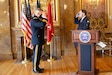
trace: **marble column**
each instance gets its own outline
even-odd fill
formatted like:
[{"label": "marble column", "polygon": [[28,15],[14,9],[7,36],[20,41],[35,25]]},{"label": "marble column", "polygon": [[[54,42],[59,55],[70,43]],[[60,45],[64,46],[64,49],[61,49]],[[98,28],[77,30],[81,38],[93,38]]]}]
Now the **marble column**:
[{"label": "marble column", "polygon": [[12,59],[12,55],[11,46],[11,40],[10,27],[10,21],[9,8],[9,0],[0,0],[0,60]]},{"label": "marble column", "polygon": [[21,27],[14,27],[11,29],[15,32],[16,38],[16,46],[17,56],[16,63],[21,63],[22,59],[23,59],[22,56],[22,41],[21,43],[22,39],[21,39],[23,36],[23,34],[21,30]]}]

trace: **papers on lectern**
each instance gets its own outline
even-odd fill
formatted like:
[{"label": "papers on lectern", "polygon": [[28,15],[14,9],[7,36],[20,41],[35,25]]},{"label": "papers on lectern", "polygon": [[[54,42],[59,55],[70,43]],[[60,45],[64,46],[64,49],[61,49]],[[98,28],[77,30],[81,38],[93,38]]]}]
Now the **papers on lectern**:
[{"label": "papers on lectern", "polygon": [[96,44],[99,45],[101,48],[105,48],[107,46],[104,42],[100,42]]}]

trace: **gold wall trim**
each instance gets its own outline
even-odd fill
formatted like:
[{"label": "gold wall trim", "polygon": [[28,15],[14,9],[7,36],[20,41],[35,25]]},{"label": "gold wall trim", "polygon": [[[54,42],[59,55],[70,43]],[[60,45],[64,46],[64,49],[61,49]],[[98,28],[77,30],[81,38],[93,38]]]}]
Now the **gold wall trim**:
[{"label": "gold wall trim", "polygon": [[[51,1],[52,11],[53,18],[54,26],[60,26],[60,13],[59,4],[59,0],[49,0]],[[48,6],[48,0],[39,0],[41,5],[41,7],[47,14]],[[32,15],[33,15],[35,10],[36,10],[36,5],[37,1],[36,3],[37,0],[31,0],[30,3]],[[21,7],[22,9],[22,3],[24,3],[24,1],[22,0],[18,0],[19,4],[18,2],[19,9],[18,9],[19,11]],[[18,12],[20,16],[22,15],[21,14],[22,10]],[[21,20],[19,19],[19,23]],[[18,17],[18,19],[19,18],[21,17]],[[26,0],[26,1],[27,1],[28,0]]]},{"label": "gold wall trim", "polygon": [[111,4],[110,0],[106,0],[107,13],[108,25],[108,26],[109,27],[105,28],[105,32],[108,33],[112,33],[112,28],[110,16],[112,14],[110,13],[111,7],[110,2]]}]

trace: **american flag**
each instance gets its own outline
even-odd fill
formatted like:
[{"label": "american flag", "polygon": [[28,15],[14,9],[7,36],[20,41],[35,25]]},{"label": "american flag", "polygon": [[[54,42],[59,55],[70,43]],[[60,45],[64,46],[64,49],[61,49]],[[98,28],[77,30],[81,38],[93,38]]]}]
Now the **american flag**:
[{"label": "american flag", "polygon": [[[32,49],[33,47],[31,43],[31,38],[32,40],[31,36],[32,38],[32,34],[30,22],[30,18],[28,13],[29,11],[32,12],[30,11],[30,7],[29,3],[27,8],[26,0],[25,0],[25,4],[23,4],[22,13],[22,31],[24,35],[24,41],[25,39],[24,44],[24,45],[29,48]],[[31,16],[31,12],[30,14]]]}]

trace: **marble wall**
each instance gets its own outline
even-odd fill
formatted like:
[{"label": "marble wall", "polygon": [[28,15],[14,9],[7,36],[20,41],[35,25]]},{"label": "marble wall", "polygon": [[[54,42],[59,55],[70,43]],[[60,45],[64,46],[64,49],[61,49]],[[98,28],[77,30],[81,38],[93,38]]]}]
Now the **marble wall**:
[{"label": "marble wall", "polygon": [[[15,32],[12,29],[12,28],[18,26],[19,21],[18,18],[19,14],[18,16],[18,6],[17,1],[19,0],[0,0],[0,7],[3,7],[1,8],[0,9],[0,14],[1,12],[0,17],[0,60],[4,59],[8,59],[17,58],[17,56],[16,45],[17,45]],[[59,36],[60,40],[60,47],[61,53],[62,51],[64,55],[65,54],[70,52],[75,49],[74,48],[71,38],[71,31],[69,30],[73,30],[77,29],[77,25],[74,24],[74,17],[77,12],[81,9],[81,4],[82,0],[58,0],[60,1],[59,6],[60,4],[60,22],[61,24],[57,27],[55,29],[56,36]],[[112,20],[111,18],[112,14],[112,10],[111,10],[112,8],[110,2],[111,4],[112,0],[108,0],[109,5],[108,6],[108,12],[109,10],[108,17],[108,24],[111,30],[112,26]],[[111,32],[107,37],[112,36]],[[10,9],[9,7],[10,4]]]},{"label": "marble wall", "polygon": [[10,27],[10,19],[9,6],[9,0],[0,0],[0,60],[8,59],[12,59],[11,45],[11,40]]},{"label": "marble wall", "polygon": [[74,13],[75,9],[75,5],[73,4],[75,4],[75,0],[69,0],[71,1],[67,0],[60,0],[60,9],[61,17],[60,15],[61,20],[60,18],[61,23],[61,27],[60,25],[61,31],[61,47],[64,55],[65,54],[71,52],[71,50],[74,50],[74,48],[71,38],[71,30],[77,29],[76,28],[76,26],[74,24],[74,19],[75,11]]}]

